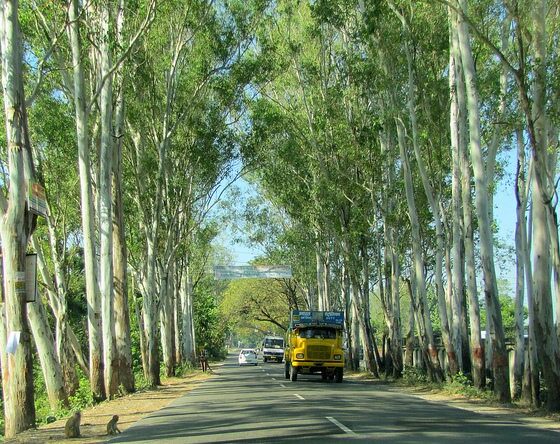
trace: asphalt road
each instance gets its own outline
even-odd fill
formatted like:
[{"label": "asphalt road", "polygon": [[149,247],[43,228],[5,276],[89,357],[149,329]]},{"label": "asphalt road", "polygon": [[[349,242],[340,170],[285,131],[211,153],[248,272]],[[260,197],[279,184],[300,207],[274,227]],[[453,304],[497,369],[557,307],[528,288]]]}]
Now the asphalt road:
[{"label": "asphalt road", "polygon": [[230,355],[223,366],[216,369],[213,377],[183,397],[176,400],[167,407],[141,420],[110,442],[115,443],[173,443],[290,442],[328,443],[346,440],[373,443],[555,443],[560,443],[560,433],[532,428],[512,420],[501,417],[475,413],[403,394],[387,386],[348,381],[338,384],[322,381],[320,377],[299,375],[296,383],[284,379],[283,364],[269,363],[239,368],[235,355]]}]

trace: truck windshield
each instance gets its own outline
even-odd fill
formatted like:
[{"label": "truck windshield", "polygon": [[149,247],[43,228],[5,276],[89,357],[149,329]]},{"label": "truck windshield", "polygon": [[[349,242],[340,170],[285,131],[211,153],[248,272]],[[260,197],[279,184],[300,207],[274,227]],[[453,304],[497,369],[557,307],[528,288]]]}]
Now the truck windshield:
[{"label": "truck windshield", "polygon": [[336,339],[336,330],[330,328],[312,327],[304,328],[300,329],[299,334],[300,337],[310,339],[310,338],[329,339]]},{"label": "truck windshield", "polygon": [[284,344],[284,343],[283,339],[266,339],[264,345],[264,347],[269,348],[283,348]]}]

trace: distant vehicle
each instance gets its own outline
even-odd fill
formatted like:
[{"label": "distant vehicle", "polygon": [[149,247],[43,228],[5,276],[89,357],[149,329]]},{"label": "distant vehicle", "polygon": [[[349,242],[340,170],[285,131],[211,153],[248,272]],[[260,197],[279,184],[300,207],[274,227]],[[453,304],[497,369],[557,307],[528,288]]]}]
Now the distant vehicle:
[{"label": "distant vehicle", "polygon": [[258,363],[257,356],[257,352],[253,349],[242,349],[239,354],[238,358],[238,362],[240,366],[243,365],[255,365],[255,367]]},{"label": "distant vehicle", "polygon": [[284,354],[284,340],[282,337],[272,336],[266,336],[263,340],[262,346],[263,362],[272,361],[282,362]]}]

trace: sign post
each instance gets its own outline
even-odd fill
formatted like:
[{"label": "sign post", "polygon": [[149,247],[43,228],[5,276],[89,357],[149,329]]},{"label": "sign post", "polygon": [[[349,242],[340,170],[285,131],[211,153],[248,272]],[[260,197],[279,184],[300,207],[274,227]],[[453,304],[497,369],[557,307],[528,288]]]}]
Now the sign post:
[{"label": "sign post", "polygon": [[254,266],[250,265],[246,265],[242,266],[214,266],[214,275],[217,280],[224,280],[244,278],[255,278],[259,279],[268,278],[291,278],[292,274],[291,267],[283,265],[258,265]]}]

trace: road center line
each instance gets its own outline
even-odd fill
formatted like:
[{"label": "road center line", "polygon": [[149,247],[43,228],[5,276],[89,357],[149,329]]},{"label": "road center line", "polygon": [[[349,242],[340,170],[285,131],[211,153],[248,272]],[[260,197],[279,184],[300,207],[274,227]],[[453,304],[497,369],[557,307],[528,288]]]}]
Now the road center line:
[{"label": "road center line", "polygon": [[346,433],[355,436],[357,436],[357,434],[344,425],[334,418],[332,417],[326,417],[326,419],[327,419],[338,427]]},{"label": "road center line", "polygon": [[305,400],[306,399],[301,396],[302,395],[296,394],[294,394],[294,396],[301,400]]}]

